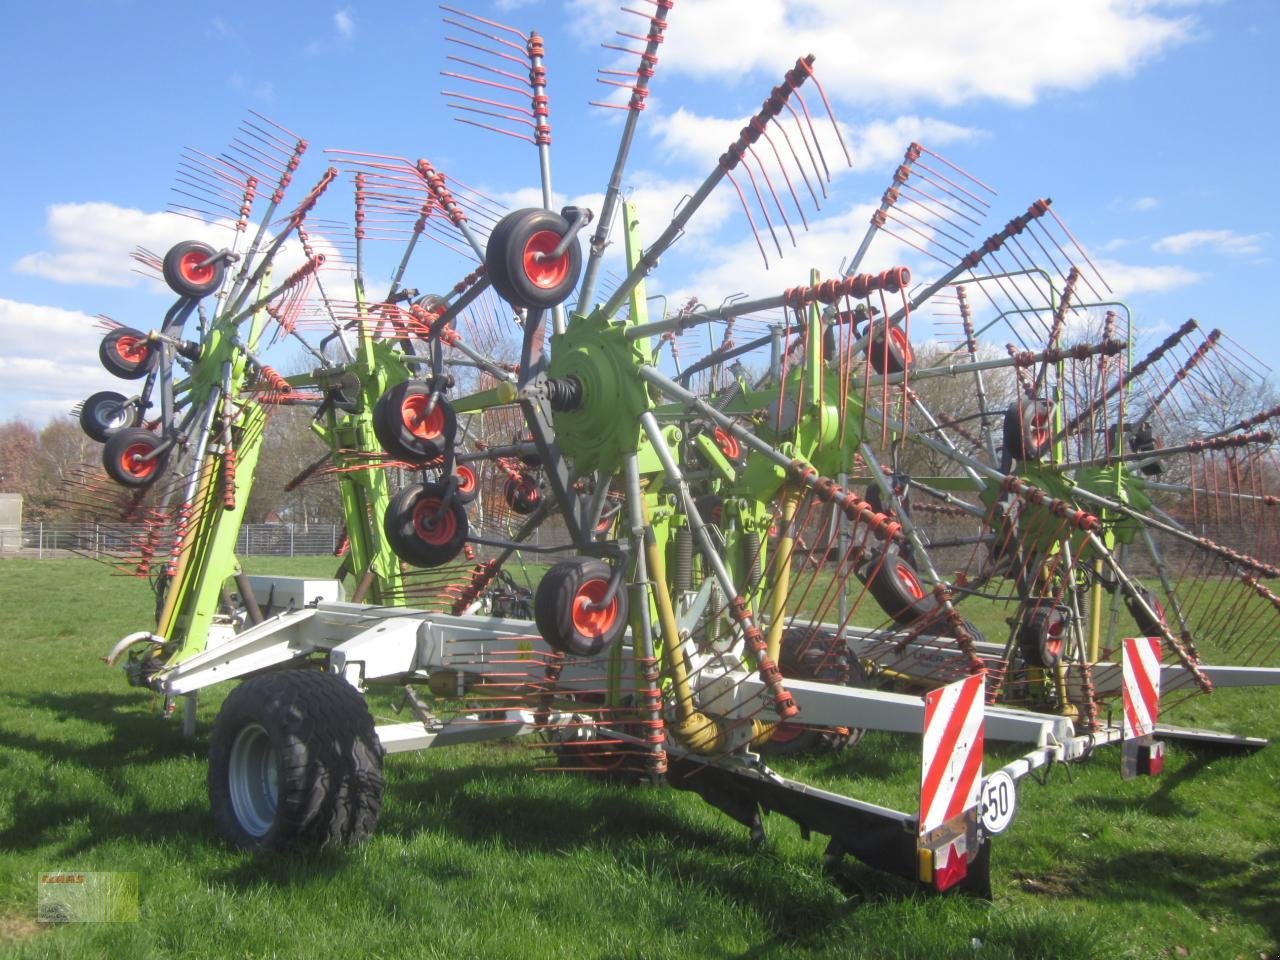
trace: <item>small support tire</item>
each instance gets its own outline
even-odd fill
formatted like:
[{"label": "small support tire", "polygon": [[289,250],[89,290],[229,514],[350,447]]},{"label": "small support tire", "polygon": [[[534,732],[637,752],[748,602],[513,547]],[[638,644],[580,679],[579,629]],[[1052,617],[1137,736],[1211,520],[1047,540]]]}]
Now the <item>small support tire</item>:
[{"label": "small support tire", "polygon": [[448,563],[462,551],[469,529],[467,514],[462,504],[454,497],[442,514],[440,510],[447,490],[443,484],[433,482],[404,488],[389,502],[384,522],[384,532],[393,551],[403,560],[416,566],[430,568]]},{"label": "small support tire", "polygon": [[180,296],[193,299],[200,299],[218,289],[222,282],[226,267],[222,260],[210,261],[216,254],[214,247],[199,241],[184,241],[171,248],[164,257],[162,271],[164,279],[171,289]]},{"label": "small support tire", "polygon": [[627,627],[628,605],[626,587],[621,585],[608,604],[600,610],[593,607],[605,596],[612,572],[607,563],[597,559],[570,558],[551,567],[539,583],[534,600],[535,622],[543,638],[554,650],[575,657],[593,657],[603,652],[622,637]]},{"label": "small support tire", "polygon": [[485,255],[486,273],[498,293],[514,306],[527,309],[548,309],[565,301],[577,286],[582,267],[581,249],[575,237],[563,255],[553,259],[543,259],[556,248],[569,229],[569,222],[558,213],[540,208],[529,208],[511,212],[496,225],[490,236]]},{"label": "small support tire", "polygon": [[107,439],[103,448],[103,465],[108,475],[118,483],[128,487],[137,488],[146,487],[155,481],[163,471],[167,460],[167,452],[149,459],[149,455],[164,443],[161,437],[143,428],[131,427],[118,430]]}]

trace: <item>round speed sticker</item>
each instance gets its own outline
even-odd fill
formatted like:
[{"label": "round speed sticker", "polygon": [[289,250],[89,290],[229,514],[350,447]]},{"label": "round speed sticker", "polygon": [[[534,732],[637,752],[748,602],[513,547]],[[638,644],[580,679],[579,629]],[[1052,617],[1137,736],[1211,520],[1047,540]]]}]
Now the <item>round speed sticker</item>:
[{"label": "round speed sticker", "polygon": [[979,800],[982,822],[988,833],[993,835],[1001,833],[1008,828],[1014,817],[1016,806],[1016,784],[1013,778],[1005,771],[999,769],[984,779],[980,789]]}]

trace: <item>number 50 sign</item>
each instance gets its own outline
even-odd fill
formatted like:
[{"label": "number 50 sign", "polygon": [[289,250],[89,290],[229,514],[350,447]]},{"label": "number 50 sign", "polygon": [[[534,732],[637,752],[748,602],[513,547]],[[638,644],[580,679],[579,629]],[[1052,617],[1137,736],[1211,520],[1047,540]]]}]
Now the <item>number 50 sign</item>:
[{"label": "number 50 sign", "polygon": [[1014,817],[1016,806],[1016,783],[1008,773],[1002,770],[997,770],[984,779],[980,788],[979,801],[982,822],[987,832],[992,835],[1001,833],[1008,828]]}]

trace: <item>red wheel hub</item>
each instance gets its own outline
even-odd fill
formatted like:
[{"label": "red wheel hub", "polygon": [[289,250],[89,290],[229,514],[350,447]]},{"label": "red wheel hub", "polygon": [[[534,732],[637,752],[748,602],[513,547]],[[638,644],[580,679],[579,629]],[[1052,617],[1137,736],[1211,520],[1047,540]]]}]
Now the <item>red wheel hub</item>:
[{"label": "red wheel hub", "polygon": [[184,280],[193,285],[201,286],[210,282],[214,276],[214,264],[204,262],[210,259],[207,255],[197,249],[184,253],[178,263],[178,272]]},{"label": "red wheel hub", "polygon": [[526,278],[535,286],[541,289],[551,289],[563,282],[568,275],[570,263],[568,251],[559,257],[553,259],[548,256],[559,244],[562,238],[555,231],[544,230],[534,233],[526,242],[522,255],[522,264]]},{"label": "red wheel hub", "polygon": [[912,568],[902,561],[897,561],[894,572],[898,581],[910,594],[914,600],[922,600],[925,595],[925,590],[919,579]]},{"label": "red wheel hub", "polygon": [[603,579],[593,579],[585,582],[580,586],[572,601],[571,619],[575,631],[583,635],[595,637],[603,635],[615,624],[618,614],[618,602],[616,596],[605,607],[597,607],[608,590],[608,581]]},{"label": "red wheel hub", "polygon": [[904,364],[910,366],[912,362],[913,356],[909,340],[902,328],[892,327],[889,335],[892,342],[897,348],[901,354]]},{"label": "red wheel hub", "polygon": [[463,493],[470,493],[476,489],[477,482],[475,474],[469,467],[463,466],[458,466],[455,471],[457,479],[458,490]]},{"label": "red wheel hub", "polygon": [[120,335],[115,342],[115,348],[118,356],[123,360],[132,364],[139,364],[145,361],[148,353],[149,347],[147,340],[131,335]]},{"label": "red wheel hub", "polygon": [[511,503],[520,500],[535,503],[541,494],[536,480],[526,474],[509,478],[504,490],[507,500]]},{"label": "red wheel hub", "polygon": [[119,462],[123,472],[140,479],[150,477],[156,470],[158,466],[158,458],[143,459],[153,451],[153,447],[146,443],[139,442],[130,445],[121,453]]},{"label": "red wheel hub", "polygon": [[413,526],[416,536],[425,543],[435,546],[447,544],[457,532],[457,522],[452,511],[446,511],[440,515],[441,499],[433,497],[423,497],[418,500],[413,509]]},{"label": "red wheel hub", "polygon": [[405,428],[416,437],[423,440],[434,440],[442,436],[444,429],[444,414],[438,401],[428,414],[426,410],[430,398],[426,395],[415,394],[404,399],[401,408],[401,415]]},{"label": "red wheel hub", "polygon": [[1037,448],[1048,444],[1051,434],[1049,427],[1049,414],[1042,412],[1037,412],[1030,420],[1030,439]]},{"label": "red wheel hub", "polygon": [[770,739],[771,742],[782,744],[791,742],[797,740],[801,735],[805,733],[807,728],[799,724],[787,723],[779,723],[774,729]]},{"label": "red wheel hub", "polygon": [[1063,646],[1063,640],[1062,636],[1065,625],[1063,619],[1055,618],[1048,624],[1046,632],[1047,636],[1044,649],[1049,658],[1057,658]]},{"label": "red wheel hub", "polygon": [[722,428],[716,427],[713,433],[713,437],[717,446],[727,459],[736,461],[741,455],[741,445],[735,436]]}]

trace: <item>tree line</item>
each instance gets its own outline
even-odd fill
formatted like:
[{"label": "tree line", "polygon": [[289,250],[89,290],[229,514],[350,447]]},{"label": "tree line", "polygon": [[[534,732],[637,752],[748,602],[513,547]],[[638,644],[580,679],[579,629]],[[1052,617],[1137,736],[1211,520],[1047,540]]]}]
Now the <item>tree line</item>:
[{"label": "tree line", "polygon": [[[83,519],[66,501],[69,487],[101,474],[102,445],[88,438],[74,419],[55,419],[40,428],[19,418],[0,423],[0,493],[17,493],[23,497],[23,522],[71,522]],[[326,453],[326,446],[310,431],[311,412],[304,408],[284,407],[273,411],[267,422],[262,453],[246,509],[245,523],[284,521],[304,528],[313,523],[327,524],[343,522],[336,485],[321,478],[285,493],[285,484]]]}]

